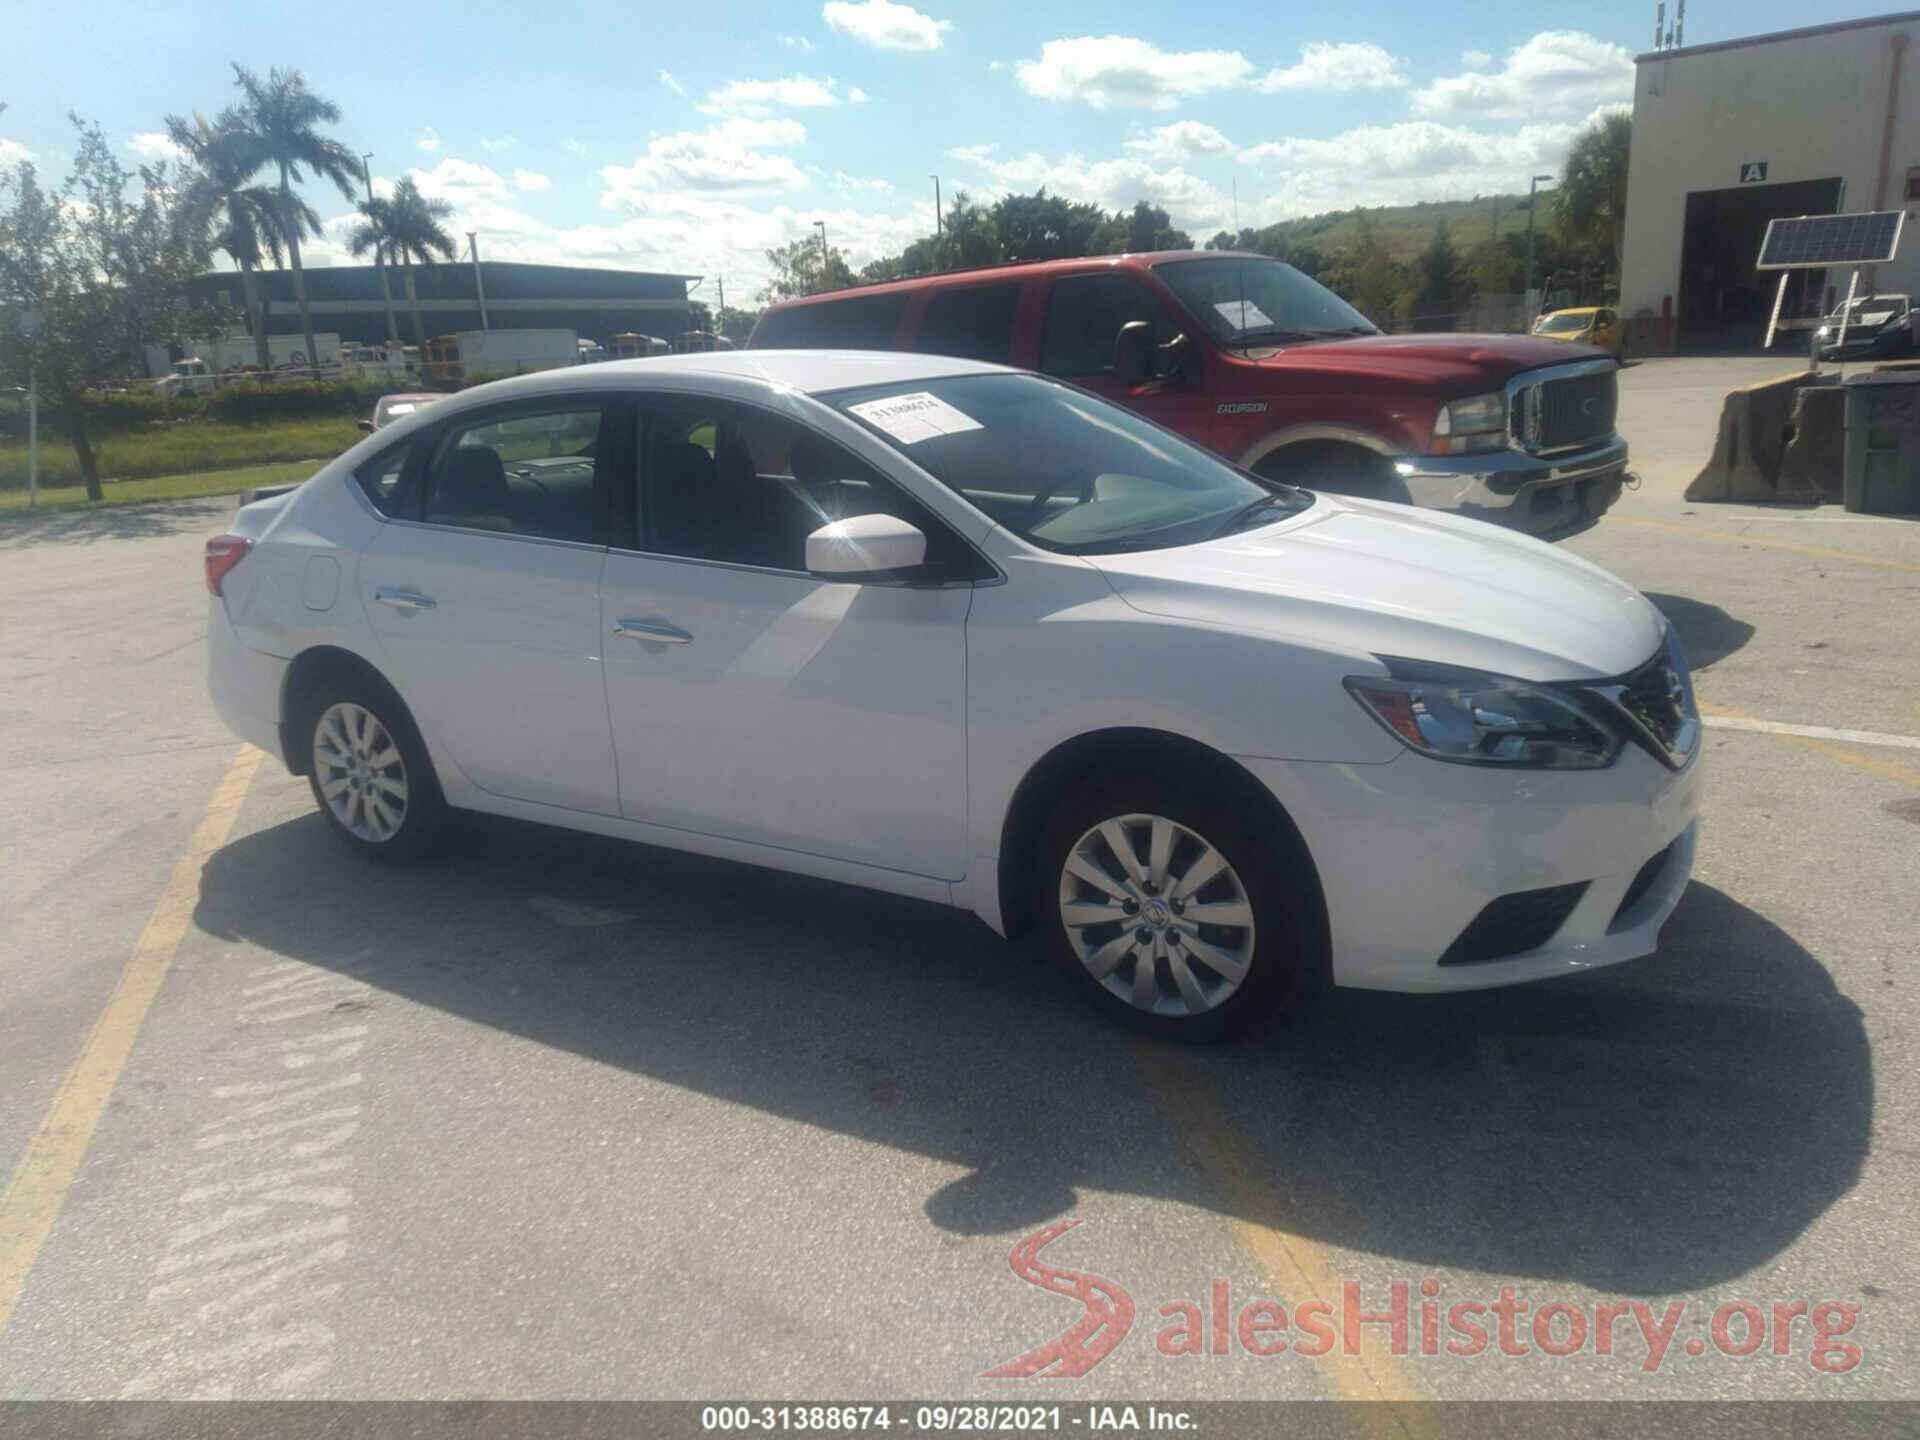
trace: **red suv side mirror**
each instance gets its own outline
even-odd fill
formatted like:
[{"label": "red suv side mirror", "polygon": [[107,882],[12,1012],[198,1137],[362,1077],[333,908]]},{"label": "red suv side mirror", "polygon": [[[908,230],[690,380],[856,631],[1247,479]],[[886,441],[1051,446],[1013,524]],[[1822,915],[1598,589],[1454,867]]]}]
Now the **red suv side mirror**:
[{"label": "red suv side mirror", "polygon": [[1133,321],[1122,325],[1115,338],[1113,370],[1116,380],[1128,386],[1144,385],[1154,378],[1156,347],[1151,324],[1146,321]]}]

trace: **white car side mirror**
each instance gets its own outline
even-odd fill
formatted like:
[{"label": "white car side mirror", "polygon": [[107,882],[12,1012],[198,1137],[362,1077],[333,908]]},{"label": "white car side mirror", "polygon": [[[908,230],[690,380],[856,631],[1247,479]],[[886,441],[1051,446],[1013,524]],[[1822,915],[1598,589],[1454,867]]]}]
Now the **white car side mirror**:
[{"label": "white car side mirror", "polygon": [[882,514],[869,514],[831,523],[809,534],[806,544],[806,566],[810,573],[825,578],[843,580],[914,569],[925,562],[926,538],[921,530],[898,517]]}]

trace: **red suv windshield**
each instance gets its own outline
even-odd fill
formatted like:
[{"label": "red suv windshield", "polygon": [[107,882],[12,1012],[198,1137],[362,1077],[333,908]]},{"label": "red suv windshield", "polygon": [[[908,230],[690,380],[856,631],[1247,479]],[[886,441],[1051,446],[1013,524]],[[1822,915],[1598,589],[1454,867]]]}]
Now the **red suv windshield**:
[{"label": "red suv windshield", "polygon": [[1378,333],[1374,325],[1331,291],[1282,261],[1249,257],[1224,257],[1217,259],[1172,261],[1156,266],[1155,273],[1170,287],[1189,313],[1217,343],[1234,347],[1325,339]]}]

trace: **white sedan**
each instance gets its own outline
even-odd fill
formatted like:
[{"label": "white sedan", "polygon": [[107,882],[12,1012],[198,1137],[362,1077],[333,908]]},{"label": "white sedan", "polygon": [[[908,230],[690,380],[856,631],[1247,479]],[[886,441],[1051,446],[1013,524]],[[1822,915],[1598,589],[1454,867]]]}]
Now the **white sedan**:
[{"label": "white sedan", "polygon": [[1469,519],[1304,491],[1256,478],[1130,412],[1047,378],[965,360],[898,354],[784,351],[701,355],[536,374],[467,391],[371,435],[289,495],[249,505],[207,549],[212,696],[229,726],[307,776],[329,828],[367,857],[405,859],[427,852],[453,809],[485,811],[823,877],[970,909],[1001,935],[1039,928],[1097,1005],[1160,1034],[1207,1037],[1266,1013],[1315,981],[1408,992],[1475,988],[1560,975],[1649,953],[1688,880],[1696,830],[1699,722],[1677,637],[1640,593],[1568,552]]}]

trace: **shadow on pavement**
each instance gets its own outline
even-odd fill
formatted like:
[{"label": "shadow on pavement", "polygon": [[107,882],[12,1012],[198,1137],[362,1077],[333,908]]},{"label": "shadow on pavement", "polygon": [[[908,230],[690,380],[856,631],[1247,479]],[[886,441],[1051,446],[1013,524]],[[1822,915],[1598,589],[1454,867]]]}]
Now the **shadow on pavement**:
[{"label": "shadow on pavement", "polygon": [[[207,932],[353,975],[395,997],[712,1097],[969,1168],[923,1201],[928,1219],[953,1234],[1015,1234],[1067,1212],[1086,1189],[1165,1197],[1418,1266],[1454,1266],[1657,1295],[1712,1285],[1765,1265],[1855,1182],[1867,1151],[1873,1099],[1870,1049],[1857,1009],[1792,937],[1719,891],[1696,884],[1671,922],[1662,955],[1608,971],[1520,989],[1432,999],[1341,992],[1257,1038],[1210,1050],[1152,1049],[1101,1020],[1029,949],[1003,945],[967,914],[751,868],[504,821],[477,821],[453,858],[411,871],[367,865],[345,854],[312,815],[234,841],[208,861],[196,921]],[[1185,1131],[1147,1075],[1164,1062],[1207,1089],[1258,1157],[1260,1202],[1223,1198],[1186,1154]]]},{"label": "shadow on pavement", "polygon": [[99,541],[166,537],[190,531],[216,532],[235,510],[235,496],[192,501],[164,501],[103,507],[91,510],[69,508],[42,512],[12,511],[0,516],[0,550],[47,544],[91,544]]},{"label": "shadow on pavement", "polygon": [[1755,634],[1755,627],[1729,615],[1718,606],[1681,596],[1650,592],[1645,595],[1678,629],[1691,668],[1695,671],[1703,670],[1743,648]]}]

